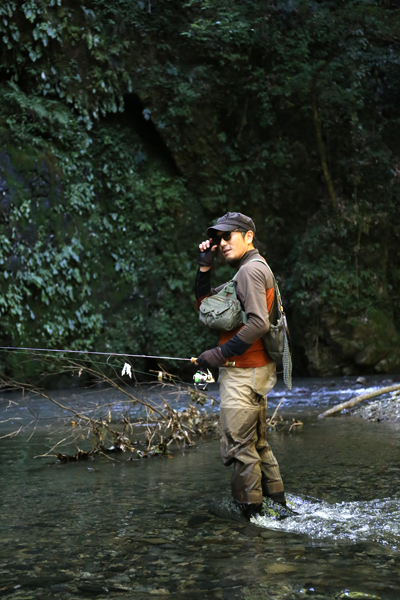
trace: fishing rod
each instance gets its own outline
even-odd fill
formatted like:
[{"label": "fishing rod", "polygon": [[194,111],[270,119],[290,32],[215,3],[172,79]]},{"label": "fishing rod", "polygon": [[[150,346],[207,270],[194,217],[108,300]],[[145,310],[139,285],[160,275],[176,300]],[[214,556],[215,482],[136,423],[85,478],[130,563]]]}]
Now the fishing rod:
[{"label": "fishing rod", "polygon": [[122,357],[143,358],[147,358],[165,360],[177,360],[184,361],[195,362],[196,358],[187,358],[164,356],[159,356],[140,354],[127,354],[107,352],[84,351],[61,349],[34,348],[22,347],[10,347],[12,346],[4,347],[0,346],[0,350],[12,350],[37,351],[44,352],[67,353],[90,354],[98,355],[115,356]]},{"label": "fishing rod", "polygon": [[[145,358],[163,360],[173,360],[186,361],[196,364],[196,357],[189,358],[162,356],[139,354],[129,354],[105,352],[87,351],[83,351],[63,349],[32,348],[26,347],[14,347],[10,346],[4,347],[0,346],[0,350],[25,351],[43,352],[64,353],[89,354],[96,355],[103,355],[115,357]],[[198,371],[193,377],[195,386],[199,386],[205,389],[208,383],[216,382],[215,381],[211,373],[207,368],[207,372],[203,371]],[[127,374],[132,378],[130,367],[129,365],[125,364],[121,375]]]}]

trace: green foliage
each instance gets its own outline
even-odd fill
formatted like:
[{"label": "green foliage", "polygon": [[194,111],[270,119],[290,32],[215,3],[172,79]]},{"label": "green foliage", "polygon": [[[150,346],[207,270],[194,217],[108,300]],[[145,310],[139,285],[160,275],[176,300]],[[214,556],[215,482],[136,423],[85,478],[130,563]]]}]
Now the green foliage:
[{"label": "green foliage", "polygon": [[[196,334],[197,317],[193,300],[177,312],[182,297],[189,299],[192,294],[195,265],[187,256],[194,254],[193,241],[185,236],[189,198],[181,179],[172,177],[142,160],[143,148],[135,133],[114,124],[95,126],[90,135],[73,112],[56,102],[33,97],[29,104],[26,96],[13,85],[2,92],[3,118],[11,132],[3,138],[5,149],[2,155],[1,189],[3,208],[0,263],[3,269],[4,283],[0,300],[3,336],[14,344],[119,352],[188,354],[189,347],[200,350]],[[181,326],[184,317],[190,330],[183,337]]]},{"label": "green foliage", "polygon": [[[213,342],[199,331],[192,298],[196,247],[208,223],[228,210],[240,210],[255,218],[262,247],[278,277],[302,347],[306,345],[304,329],[320,314],[360,315],[377,302],[400,327],[399,280],[399,65],[400,13],[377,2],[356,0],[319,3],[306,0],[267,2],[263,0],[229,1],[192,0],[152,3],[127,0],[90,0],[83,6],[70,0],[5,1],[0,8],[0,79],[1,171],[0,264],[4,280],[0,296],[3,341],[31,345],[40,344],[190,356]],[[134,113],[126,99],[133,93],[142,100],[142,116]],[[152,137],[139,118],[156,128],[162,138]],[[229,277],[227,270],[219,269],[220,278]]]}]

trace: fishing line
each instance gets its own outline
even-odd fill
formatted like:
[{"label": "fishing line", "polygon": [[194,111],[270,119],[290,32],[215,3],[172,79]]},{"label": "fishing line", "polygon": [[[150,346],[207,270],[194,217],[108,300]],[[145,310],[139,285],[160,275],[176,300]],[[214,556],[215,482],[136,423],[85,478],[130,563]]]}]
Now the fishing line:
[{"label": "fishing line", "polygon": [[39,348],[17,347],[0,347],[0,350],[30,351],[43,352],[67,353],[88,354],[114,356],[124,357],[139,358],[146,358],[162,360],[176,360],[192,362],[192,358],[185,358],[165,356],[160,356],[140,354],[129,354],[106,352],[84,351],[71,350],[63,349],[47,349]]},{"label": "fishing line", "polygon": [[[91,364],[95,365],[99,365],[107,367],[110,367],[116,370],[121,367],[119,366],[121,365],[114,365],[108,362],[103,362],[90,359],[91,360]],[[135,368],[132,368],[132,371],[139,374],[145,375],[152,378],[159,378],[158,372],[150,373],[152,372],[146,372],[139,370]],[[6,351],[1,347],[0,347],[0,351]]]},{"label": "fishing line", "polygon": [[[116,370],[121,367],[119,366],[121,365],[114,365],[107,361],[106,362],[102,361],[98,361],[91,359],[87,359],[94,365],[99,365],[103,366],[110,367]],[[137,373],[149,376],[149,377],[158,378],[158,372],[156,373],[146,372],[133,368],[135,369],[131,369],[136,373]],[[0,351],[6,352],[1,348],[3,347],[0,347]]]},{"label": "fishing line", "polygon": [[[61,349],[51,349],[22,347],[14,347],[10,346],[2,347],[0,345],[0,350],[5,351],[18,351],[37,352],[70,353],[85,355],[103,355],[111,357],[147,358],[160,360],[185,361],[197,364],[195,358],[187,358],[164,356],[137,354],[129,354],[106,352],[84,351]],[[203,371],[198,371],[193,377],[195,386],[203,386],[203,389],[206,389],[207,384],[215,381],[210,371],[207,368],[207,372]],[[125,369],[125,365],[122,374],[123,376]]]}]

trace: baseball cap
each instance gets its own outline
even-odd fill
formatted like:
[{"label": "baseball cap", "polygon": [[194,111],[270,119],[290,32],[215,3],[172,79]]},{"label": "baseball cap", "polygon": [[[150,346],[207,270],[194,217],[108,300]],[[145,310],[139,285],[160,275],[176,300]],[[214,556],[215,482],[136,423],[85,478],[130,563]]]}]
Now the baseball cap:
[{"label": "baseball cap", "polygon": [[215,224],[207,229],[207,237],[213,237],[219,231],[230,231],[238,228],[242,229],[246,231],[251,231],[256,232],[256,228],[253,220],[249,217],[241,213],[237,212],[228,212],[217,220]]}]

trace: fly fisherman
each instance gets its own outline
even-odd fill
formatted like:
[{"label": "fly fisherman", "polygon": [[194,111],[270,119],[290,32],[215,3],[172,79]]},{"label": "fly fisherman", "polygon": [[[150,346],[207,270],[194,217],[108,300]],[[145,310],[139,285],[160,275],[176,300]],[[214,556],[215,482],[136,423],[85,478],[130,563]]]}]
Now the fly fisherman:
[{"label": "fly fisherman", "polygon": [[231,485],[233,499],[247,519],[261,512],[263,495],[286,507],[284,488],[276,458],[266,440],[266,396],[276,383],[276,364],[272,362],[263,345],[262,337],[269,329],[269,316],[275,292],[271,273],[253,243],[256,228],[252,219],[240,213],[229,212],[218,220],[214,226],[207,229],[208,239],[199,244],[198,253],[199,267],[196,278],[196,296],[198,308],[204,298],[215,295],[223,289],[226,284],[211,290],[211,266],[219,248],[226,261],[237,270],[235,281],[237,297],[247,317],[247,323],[228,331],[223,329],[220,334],[219,346],[205,351],[195,360],[201,368],[219,367],[219,377],[221,402],[220,415],[220,446],[222,461],[227,466],[234,464]]}]

